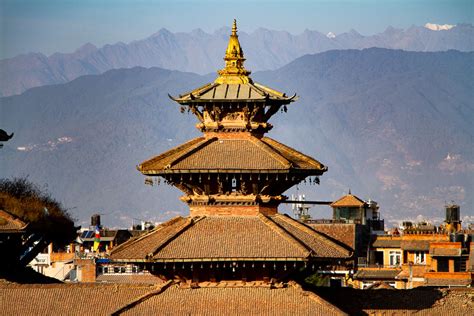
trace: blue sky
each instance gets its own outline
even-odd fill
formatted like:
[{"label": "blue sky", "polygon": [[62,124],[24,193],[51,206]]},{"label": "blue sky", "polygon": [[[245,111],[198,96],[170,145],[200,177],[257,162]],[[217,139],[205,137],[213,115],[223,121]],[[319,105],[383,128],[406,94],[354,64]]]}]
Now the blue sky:
[{"label": "blue sky", "polygon": [[239,22],[239,29],[250,32],[260,27],[287,31],[296,34],[308,29],[320,31],[324,33],[331,31],[337,34],[354,29],[365,35],[381,32],[391,25],[397,28],[407,28],[413,25],[423,25],[428,22],[442,24],[474,23],[474,0],[367,0],[271,1],[267,0],[255,1],[242,0],[238,1],[216,0],[184,1],[137,0],[133,1],[115,0],[0,0],[0,58],[11,57],[21,53],[34,52],[41,52],[48,55],[57,52],[71,52],[88,41],[98,46],[121,41],[126,42],[147,37],[162,28],[166,28],[172,31],[188,31],[198,28],[210,33],[223,26],[229,26],[234,16]]}]

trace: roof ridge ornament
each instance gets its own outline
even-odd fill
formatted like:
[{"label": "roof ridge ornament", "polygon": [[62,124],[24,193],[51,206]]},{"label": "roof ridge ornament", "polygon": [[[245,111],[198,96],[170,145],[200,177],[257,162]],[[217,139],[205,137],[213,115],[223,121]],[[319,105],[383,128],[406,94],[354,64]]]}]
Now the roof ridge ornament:
[{"label": "roof ridge ornament", "polygon": [[243,50],[240,45],[238,38],[237,31],[237,23],[235,18],[234,20],[231,34],[229,38],[229,42],[226,50],[224,58],[225,62],[225,67],[218,71],[219,77],[213,82],[220,84],[243,84],[249,83],[253,82],[249,76],[251,72],[245,69],[243,64],[245,60]]}]

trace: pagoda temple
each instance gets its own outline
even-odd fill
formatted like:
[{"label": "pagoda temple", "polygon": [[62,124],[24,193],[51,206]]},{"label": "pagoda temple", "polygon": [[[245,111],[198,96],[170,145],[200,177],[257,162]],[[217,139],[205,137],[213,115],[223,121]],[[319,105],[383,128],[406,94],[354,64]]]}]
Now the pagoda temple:
[{"label": "pagoda temple", "polygon": [[270,118],[279,111],[286,111],[289,104],[297,100],[296,94],[291,96],[253,81],[248,70],[244,68],[244,54],[239,42],[235,19],[224,58],[225,67],[219,71],[215,81],[186,93],[170,98],[179,104],[182,112],[188,111],[194,114],[198,120],[197,127],[203,135],[139,164],[137,169],[147,177],[162,177],[165,182],[178,188],[185,194],[180,199],[189,205],[190,217],[177,217],[161,225],[149,233],[115,248],[110,257],[114,263],[135,263],[168,279],[177,277],[196,280],[224,280],[228,279],[259,280],[270,278],[283,279],[297,271],[334,266],[349,258],[351,254],[348,249],[302,223],[278,212],[278,205],[286,198],[283,194],[286,190],[308,178],[311,182],[319,183],[319,177],[328,169],[324,164],[264,135],[271,129]]}]

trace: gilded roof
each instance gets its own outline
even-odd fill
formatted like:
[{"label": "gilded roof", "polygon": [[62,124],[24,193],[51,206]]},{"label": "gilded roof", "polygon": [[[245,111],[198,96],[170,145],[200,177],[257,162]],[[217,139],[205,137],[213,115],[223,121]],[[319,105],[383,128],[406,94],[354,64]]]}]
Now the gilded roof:
[{"label": "gilded roof", "polygon": [[278,91],[258,83],[254,83],[249,77],[249,82],[245,83],[235,83],[231,84],[225,83],[210,83],[186,93],[182,94],[177,97],[171,97],[173,100],[182,104],[193,103],[216,101],[231,101],[235,102],[248,101],[267,101],[271,100],[286,103],[296,100],[296,95],[288,96],[284,93]]},{"label": "gilded roof", "polygon": [[364,206],[365,202],[356,196],[351,194],[347,194],[331,204],[330,206],[333,207],[359,207]]},{"label": "gilded roof", "polygon": [[249,101],[281,101],[281,103],[288,103],[294,100],[296,96],[288,97],[283,93],[254,82],[249,76],[250,72],[244,68],[244,62],[245,60],[243,50],[238,39],[236,22],[235,19],[224,58],[225,62],[225,67],[218,71],[219,77],[213,82],[177,97],[170,97],[174,100],[182,104],[218,101],[232,102]]},{"label": "gilded roof", "polygon": [[129,241],[112,250],[110,258],[114,260],[142,260],[147,259],[161,261],[186,260],[192,261],[193,259],[250,260],[254,259],[267,260],[272,260],[276,258],[290,258],[294,260],[303,260],[313,258],[347,258],[351,255],[350,251],[342,247],[305,225],[284,215],[279,214],[267,216],[261,214],[254,216],[208,216],[183,218],[179,217],[158,227],[146,235],[134,240]]},{"label": "gilded roof", "polygon": [[267,137],[259,138],[251,136],[250,137],[240,138],[222,139],[217,137],[207,138],[202,137],[196,138],[140,164],[138,168],[143,174],[159,174],[186,170],[190,171],[209,170],[218,170],[224,172],[228,170],[272,170],[279,171],[300,169],[314,171],[320,174],[328,169],[318,161],[272,139]]}]

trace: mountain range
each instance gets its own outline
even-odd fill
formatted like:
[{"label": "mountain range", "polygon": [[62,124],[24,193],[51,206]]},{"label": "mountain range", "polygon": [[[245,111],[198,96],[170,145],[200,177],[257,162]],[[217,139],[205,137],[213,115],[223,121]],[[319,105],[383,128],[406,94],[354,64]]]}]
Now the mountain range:
[{"label": "mountain range", "polygon": [[[255,72],[252,76],[255,81],[290,94],[296,92],[301,98],[288,106],[288,113],[275,115],[270,136],[316,158],[330,167],[318,186],[300,184],[297,189],[309,199],[334,200],[350,190],[362,198],[370,198],[380,203],[382,215],[389,220],[423,216],[427,218],[442,217],[444,204],[452,200],[460,204],[462,216],[473,216],[474,193],[474,128],[472,123],[474,116],[474,53],[454,51],[440,52],[413,52],[375,48],[359,50],[335,50],[303,56],[276,70]],[[66,206],[82,225],[88,225],[88,216],[101,212],[107,225],[129,226],[134,219],[164,220],[175,214],[187,214],[187,207],[178,200],[179,191],[164,184],[152,187],[144,185],[144,178],[135,168],[136,164],[200,134],[193,126],[196,122],[194,116],[179,113],[179,106],[170,100],[166,94],[177,95],[214,80],[215,75],[201,75],[173,70],[136,67],[129,69],[111,70],[99,75],[85,75],[65,84],[32,88],[20,95],[0,98],[1,128],[16,134],[0,151],[0,177],[28,176],[31,181],[41,184]],[[329,207],[313,207],[312,214],[316,217],[330,217]],[[297,193],[295,187],[286,194]],[[288,207],[282,206],[281,211],[289,211]]]},{"label": "mountain range", "polygon": [[[21,93],[32,87],[68,82],[80,76],[90,74],[99,74],[111,69],[139,67],[159,67],[167,69],[206,74],[214,71],[222,66],[222,60],[230,29],[222,28],[210,34],[198,29],[188,33],[172,33],[164,28],[145,39],[134,41],[127,44],[121,42],[99,48],[89,43],[84,45],[72,53],[56,53],[50,56],[39,53],[29,53],[0,61],[0,96],[7,96]],[[276,69],[306,54],[312,54],[337,49],[359,49],[375,47],[416,51],[445,51],[451,49],[462,51],[474,51],[474,27],[470,24],[460,24],[448,29],[439,29],[431,27],[413,26],[405,30],[389,27],[384,32],[369,36],[362,35],[354,30],[337,35],[333,33],[323,34],[317,31],[307,30],[300,34],[294,35],[284,31],[277,31],[260,28],[251,33],[239,32],[239,37],[248,60],[247,67],[255,71]]]}]

